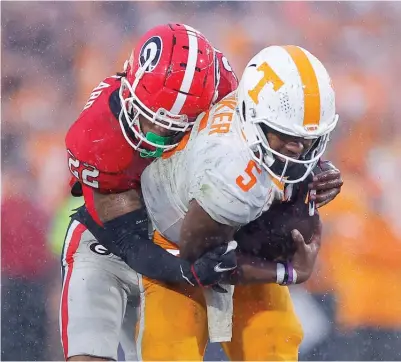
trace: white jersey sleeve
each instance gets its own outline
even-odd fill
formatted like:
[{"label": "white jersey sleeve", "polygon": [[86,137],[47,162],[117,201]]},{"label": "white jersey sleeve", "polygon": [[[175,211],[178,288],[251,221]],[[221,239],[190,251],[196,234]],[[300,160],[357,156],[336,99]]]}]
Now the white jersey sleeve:
[{"label": "white jersey sleeve", "polygon": [[189,176],[189,200],[195,199],[204,210],[217,222],[236,227],[246,224],[255,219],[259,216],[267,199],[266,190],[266,183],[259,179],[264,179],[265,175],[259,174],[256,168],[252,170],[257,181],[248,191],[241,188],[241,177],[245,180],[251,177],[246,174],[246,170],[251,159],[248,151],[242,144],[240,139],[223,134],[203,139],[201,134],[193,153],[196,157],[192,158],[193,162]]}]

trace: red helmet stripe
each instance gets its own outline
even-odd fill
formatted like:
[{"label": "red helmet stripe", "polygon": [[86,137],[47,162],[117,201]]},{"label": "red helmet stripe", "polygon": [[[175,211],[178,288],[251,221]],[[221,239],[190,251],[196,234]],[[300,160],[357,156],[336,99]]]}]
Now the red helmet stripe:
[{"label": "red helmet stripe", "polygon": [[184,105],[189,91],[191,87],[195,72],[198,56],[198,38],[196,33],[189,27],[185,26],[187,30],[188,40],[189,45],[187,65],[185,71],[184,77],[180,87],[180,92],[177,92],[177,97],[170,111],[171,113],[179,115]]}]

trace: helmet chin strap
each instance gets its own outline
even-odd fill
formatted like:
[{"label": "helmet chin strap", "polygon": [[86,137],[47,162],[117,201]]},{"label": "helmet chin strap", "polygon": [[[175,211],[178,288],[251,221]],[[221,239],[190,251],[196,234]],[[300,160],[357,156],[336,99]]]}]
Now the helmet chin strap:
[{"label": "helmet chin strap", "polygon": [[[147,140],[153,143],[153,144],[162,145],[167,145],[171,141],[171,137],[164,137],[156,134],[152,132],[147,132],[145,138]],[[140,157],[145,158],[157,158],[161,156],[163,152],[164,148],[156,147],[155,150],[147,150],[143,149],[140,153]]]}]

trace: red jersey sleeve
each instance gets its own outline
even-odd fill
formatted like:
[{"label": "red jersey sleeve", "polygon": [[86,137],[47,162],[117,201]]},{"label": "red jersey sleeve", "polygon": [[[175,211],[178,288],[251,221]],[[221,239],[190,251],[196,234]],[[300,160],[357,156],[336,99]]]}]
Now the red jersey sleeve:
[{"label": "red jersey sleeve", "polygon": [[216,103],[218,102],[227,95],[238,88],[238,80],[226,57],[220,51],[216,50],[217,54],[217,59],[219,64],[220,78],[218,86],[218,97]]},{"label": "red jersey sleeve", "polygon": [[67,150],[68,164],[71,173],[83,186],[87,186],[101,193],[115,193],[138,187],[141,173],[149,162],[138,155],[126,141],[122,133],[117,116],[111,111],[110,104],[114,97],[118,103],[118,91],[120,84],[119,78],[113,77],[103,80],[98,87],[94,89],[84,109],[76,121],[70,128],[66,136],[65,142]]}]

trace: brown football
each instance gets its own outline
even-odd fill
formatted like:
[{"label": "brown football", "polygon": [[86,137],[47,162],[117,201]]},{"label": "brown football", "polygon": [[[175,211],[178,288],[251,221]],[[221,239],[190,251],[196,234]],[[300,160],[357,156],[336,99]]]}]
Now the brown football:
[{"label": "brown football", "polygon": [[310,240],[319,222],[319,215],[316,209],[313,216],[309,216],[309,207],[301,198],[298,202],[292,203],[282,203],[273,205],[268,211],[264,213],[257,219],[241,228],[235,235],[235,239],[238,243],[239,250],[244,253],[258,256],[272,261],[287,260],[291,259],[294,254],[296,249],[291,234],[292,229],[297,229],[302,235],[307,243]]}]

